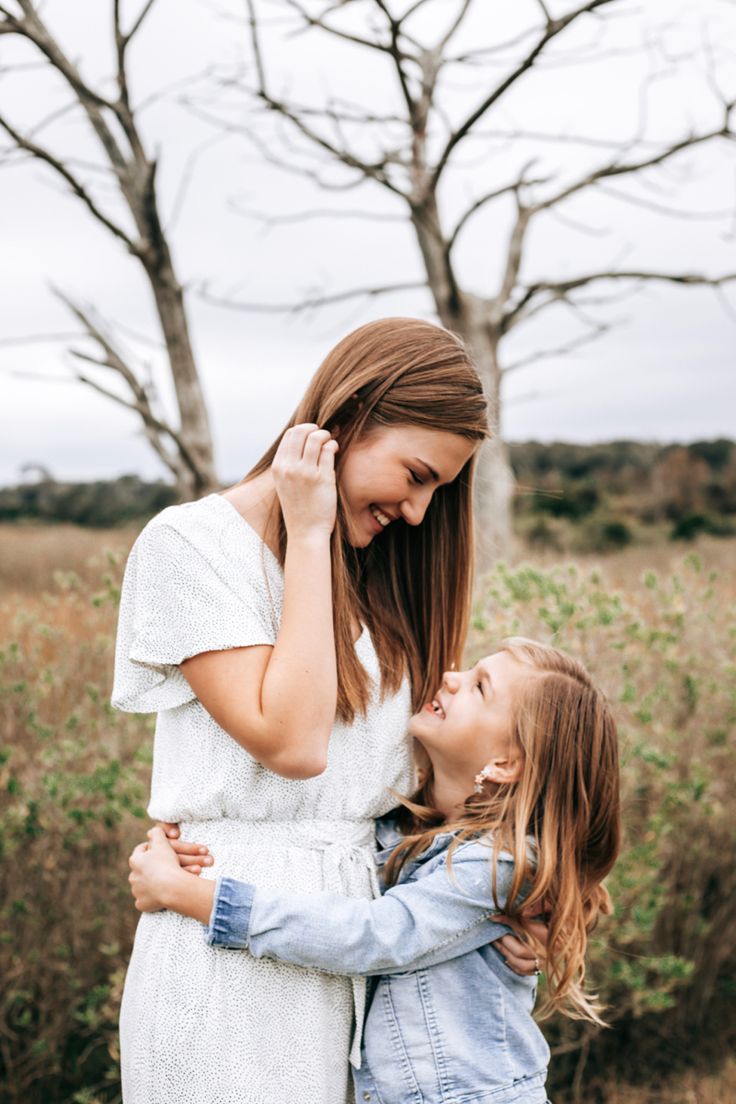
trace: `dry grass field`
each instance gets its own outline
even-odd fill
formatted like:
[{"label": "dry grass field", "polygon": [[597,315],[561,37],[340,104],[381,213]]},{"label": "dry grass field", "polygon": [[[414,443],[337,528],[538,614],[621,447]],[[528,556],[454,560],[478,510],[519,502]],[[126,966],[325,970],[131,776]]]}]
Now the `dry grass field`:
[{"label": "dry grass field", "polygon": [[[654,1040],[654,1059],[629,1068],[626,1053],[592,1057],[586,1070],[574,1060],[553,1088],[555,1104],[660,1104],[732,1104],[736,1099],[736,1061],[726,1055],[733,1038],[733,989],[717,990],[736,946],[733,894],[733,724],[736,712],[733,614],[736,609],[736,541],[701,538],[696,544],[638,547],[555,566],[560,554],[518,551],[512,564],[481,582],[470,650],[486,650],[499,634],[553,635],[588,661],[620,705],[625,748],[631,859],[622,860],[615,891],[618,928],[614,940],[593,951],[593,971],[613,1009],[618,1008]],[[152,721],[113,713],[108,707],[117,589],[134,530],[84,530],[69,526],[0,525],[0,790],[10,798],[0,812],[0,846],[3,859],[0,918],[10,934],[0,942],[0,1061],[14,1087],[0,1091],[2,1104],[115,1104],[117,1095],[115,1022],[122,970],[135,918],[127,903],[124,856],[142,830]],[[693,1053],[667,1076],[679,1044],[656,1025],[667,1008],[681,1017],[666,1023],[686,1037],[690,1019],[716,997],[732,1015],[721,1040],[704,1024],[711,1061]],[[562,1054],[576,1048],[564,1034],[552,1038]]]},{"label": "dry grass field", "polygon": [[[39,596],[53,585],[56,575],[70,572],[87,581],[98,582],[110,555],[125,557],[137,534],[134,528],[88,529],[70,525],[0,524],[0,600],[23,594],[26,599]],[[701,537],[691,545],[671,542],[631,547],[613,553],[576,555],[575,562],[582,571],[601,564],[611,585],[625,589],[638,584],[648,569],[667,575],[692,549],[702,560],[705,568],[718,571],[736,587],[736,540]],[[530,551],[519,543],[512,557],[512,563],[527,562],[546,569],[560,562],[560,553],[553,551]]]}]

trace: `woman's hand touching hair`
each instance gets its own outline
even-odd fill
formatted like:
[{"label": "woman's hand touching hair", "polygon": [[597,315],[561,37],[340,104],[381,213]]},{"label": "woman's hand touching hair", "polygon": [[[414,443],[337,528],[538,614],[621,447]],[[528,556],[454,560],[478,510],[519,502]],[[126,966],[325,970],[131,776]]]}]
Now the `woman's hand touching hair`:
[{"label": "woman's hand touching hair", "polygon": [[335,456],[339,447],[330,432],[311,423],[295,425],[286,431],[275,454],[271,470],[282,511],[288,539],[309,537],[313,534],[331,534],[335,524],[337,501],[335,470]]}]

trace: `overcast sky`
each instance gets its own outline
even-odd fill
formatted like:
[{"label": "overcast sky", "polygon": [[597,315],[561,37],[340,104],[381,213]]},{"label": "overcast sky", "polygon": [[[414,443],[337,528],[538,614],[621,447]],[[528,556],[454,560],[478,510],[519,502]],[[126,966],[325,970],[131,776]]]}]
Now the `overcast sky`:
[{"label": "overcast sky", "polygon": [[[329,292],[422,277],[417,248],[408,230],[398,222],[327,216],[269,229],[233,208],[284,214],[312,208],[399,214],[402,208],[376,186],[328,194],[268,165],[251,142],[238,135],[223,136],[182,102],[183,94],[246,124],[278,151],[278,135],[248,115],[245,99],[216,97],[203,73],[215,67],[222,75],[247,59],[247,35],[238,18],[245,5],[228,0],[159,0],[131,53],[133,102],[177,81],[181,84],[146,110],[141,121],[149,148],[161,151],[160,192],[181,279],[188,285],[194,343],[211,413],[221,477],[231,479],[246,471],[290,415],[306,381],[330,346],[356,324],[387,314],[433,315],[425,292],[404,293],[297,316],[243,314],[203,304],[193,289],[204,280],[213,292],[268,302],[290,301],[315,290]],[[0,483],[17,482],[23,463],[43,463],[58,479],[89,479],[131,472],[156,477],[162,470],[140,435],[134,416],[73,382],[64,341],[18,339],[71,333],[75,326],[50,289],[55,285],[120,327],[132,355],[149,365],[165,403],[169,402],[149,292],[135,262],[101,229],[48,168],[13,157],[0,167],[0,211],[3,258],[0,295]],[[611,24],[590,20],[561,44],[553,63],[524,78],[513,98],[463,151],[460,167],[441,196],[448,217],[490,187],[507,183],[525,160],[536,157],[535,172],[564,180],[612,155],[608,149],[536,140],[500,140],[498,131],[523,130],[626,142],[636,134],[646,102],[646,149],[719,124],[714,77],[726,95],[736,96],[736,5],[720,0],[681,3],[650,0],[644,5],[611,5],[622,13]],[[616,325],[596,343],[510,374],[505,383],[504,433],[508,439],[592,441],[624,437],[667,441],[736,435],[736,283],[723,293],[652,284],[634,297],[590,312]],[[534,230],[523,270],[528,277],[560,278],[609,266],[718,274],[736,270],[736,145],[712,144],[638,183],[623,182],[564,207]],[[327,45],[314,35],[284,37],[290,27],[276,22],[267,36],[271,80],[304,103],[339,95],[377,111],[397,110],[397,89],[388,66],[354,47]],[[112,71],[109,0],[47,0],[43,14],[90,82],[105,81]],[[26,130],[68,102],[67,91],[8,36],[1,36],[0,68],[22,66],[0,78],[0,112]],[[511,210],[501,202],[476,219],[460,243],[457,262],[465,286],[488,295],[498,284]],[[477,15],[459,46],[500,43],[540,18],[533,0],[476,0]],[[498,79],[513,53],[505,52],[469,72],[456,70],[445,94],[448,113],[455,119]],[[567,311],[546,313],[506,349],[507,362],[566,343],[579,330]],[[79,115],[64,114],[38,136],[87,164],[101,161]],[[430,0],[417,34],[430,41],[458,6],[456,0]],[[351,4],[352,27],[367,29],[369,2]],[[96,193],[117,215],[116,199],[102,181]],[[652,203],[698,216],[681,219],[653,211]],[[560,13],[573,6],[566,1],[548,6]],[[86,180],[100,179],[92,168],[82,168]],[[128,22],[139,6],[127,3]]]}]

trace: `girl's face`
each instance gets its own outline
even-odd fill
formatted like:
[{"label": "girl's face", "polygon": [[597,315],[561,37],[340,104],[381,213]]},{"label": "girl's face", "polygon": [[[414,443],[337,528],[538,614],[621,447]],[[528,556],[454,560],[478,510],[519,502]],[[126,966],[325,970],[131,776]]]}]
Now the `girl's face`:
[{"label": "girl's face", "polygon": [[523,763],[523,753],[514,743],[512,731],[513,705],[525,680],[534,675],[532,669],[504,651],[482,659],[471,669],[460,672],[445,672],[441,688],[434,699],[410,719],[409,732],[423,745],[432,761],[459,776],[466,775],[469,781],[487,764],[491,767],[487,778],[499,782],[518,781]]},{"label": "girl's face", "polygon": [[339,469],[339,484],[346,510],[350,543],[355,547],[365,547],[389,525],[400,519],[412,525],[420,525],[436,487],[454,481],[473,453],[477,443],[446,431],[411,425],[373,428],[347,450]]}]

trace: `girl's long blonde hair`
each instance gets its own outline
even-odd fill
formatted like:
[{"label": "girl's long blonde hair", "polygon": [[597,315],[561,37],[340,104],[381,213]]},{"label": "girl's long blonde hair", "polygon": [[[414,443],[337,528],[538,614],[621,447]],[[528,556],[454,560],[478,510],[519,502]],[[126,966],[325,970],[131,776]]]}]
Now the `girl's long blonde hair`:
[{"label": "girl's long blonde hair", "polygon": [[[480,443],[488,434],[487,407],[480,379],[460,338],[443,328],[418,319],[392,317],[367,324],[348,335],[325,357],[288,425],[245,478],[245,482],[270,468],[284,432],[293,425],[310,422],[329,429],[339,428],[340,449],[337,457],[338,511],[331,544],[334,619],[338,684],[337,716],[349,722],[367,707],[370,689],[369,677],[354,651],[353,626],[356,618],[368,626],[379,659],[383,692],[397,692],[404,676],[409,676],[415,710],[434,691],[444,670],[460,661],[468,622],[473,576],[473,536],[472,491],[475,457],[471,458],[454,481],[437,489],[419,527],[396,521],[365,549],[355,549],[349,544],[344,504],[340,492],[340,469],[352,443],[376,427],[415,425],[442,430]],[[277,501],[280,558],[283,562],[286,549],[286,530]]]},{"label": "girl's long blonde hair", "polygon": [[546,952],[547,1001],[541,1011],[542,1018],[554,1011],[603,1024],[598,998],[584,990],[586,941],[600,914],[612,911],[610,897],[602,882],[614,865],[620,847],[620,814],[618,741],[615,723],[606,699],[581,663],[555,648],[519,637],[505,641],[502,649],[533,670],[533,677],[523,680],[514,703],[512,738],[524,754],[521,780],[509,785],[486,783],[482,793],[468,796],[461,817],[448,824],[432,806],[432,773],[412,800],[404,800],[407,835],[386,864],[386,880],[395,882],[404,863],[422,853],[438,833],[451,831],[455,834],[450,853],[462,841],[492,833],[494,862],[493,895],[496,907],[495,855],[502,848],[514,855],[514,874],[507,900],[499,911],[518,921],[523,910],[534,908],[550,917]]}]

